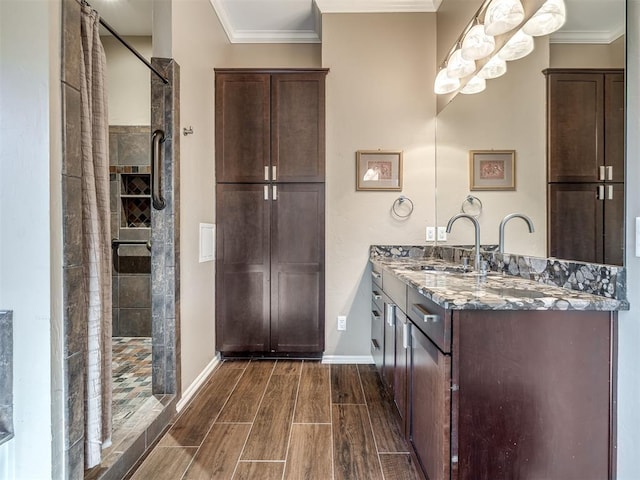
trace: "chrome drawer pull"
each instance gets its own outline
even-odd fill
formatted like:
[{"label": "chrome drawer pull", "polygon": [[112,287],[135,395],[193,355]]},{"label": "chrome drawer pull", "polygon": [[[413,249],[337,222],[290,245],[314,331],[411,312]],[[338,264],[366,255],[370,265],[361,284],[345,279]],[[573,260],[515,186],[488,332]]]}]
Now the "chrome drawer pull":
[{"label": "chrome drawer pull", "polygon": [[371,273],[372,277],[376,279],[380,279],[381,278],[381,274],[377,272],[373,271]]},{"label": "chrome drawer pull", "polygon": [[378,321],[380,319],[380,315],[379,313],[374,311],[373,313],[372,311],[372,318],[374,321]]},{"label": "chrome drawer pull", "polygon": [[374,350],[380,350],[380,347],[376,339],[372,339],[371,341],[372,347]]},{"label": "chrome drawer pull", "polygon": [[376,291],[373,291],[373,298],[376,300],[380,300],[382,298],[381,294]]},{"label": "chrome drawer pull", "polygon": [[440,315],[431,314],[418,304],[414,304],[412,307],[413,312],[419,315],[425,323],[434,322],[432,323],[437,323],[440,319]]},{"label": "chrome drawer pull", "polygon": [[394,326],[395,318],[395,304],[386,304],[386,306],[387,312],[386,310],[387,323],[390,327]]}]

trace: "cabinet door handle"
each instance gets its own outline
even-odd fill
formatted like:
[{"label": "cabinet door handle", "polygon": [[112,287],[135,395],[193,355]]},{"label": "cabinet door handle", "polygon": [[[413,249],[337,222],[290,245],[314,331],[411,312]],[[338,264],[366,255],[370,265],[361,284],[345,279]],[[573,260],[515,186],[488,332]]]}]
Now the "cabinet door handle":
[{"label": "cabinet door handle", "polygon": [[380,293],[376,291],[373,291],[373,298],[376,300],[380,300],[382,297]]},{"label": "cabinet door handle", "polygon": [[374,350],[380,350],[380,347],[376,339],[372,339],[371,341],[372,347]]},{"label": "cabinet door handle", "polygon": [[274,185],[272,188],[273,188],[273,200],[276,201],[277,199],[277,186]]},{"label": "cabinet door handle", "polygon": [[410,331],[410,324],[406,322],[403,326],[403,348],[408,350],[409,346],[409,341],[411,336]]},{"label": "cabinet door handle", "polygon": [[612,200],[613,198],[613,185],[608,185],[607,188],[607,200]]},{"label": "cabinet door handle", "polygon": [[432,314],[425,310],[422,306],[418,304],[414,304],[412,307],[412,311],[420,316],[422,320],[426,323],[431,322],[435,323],[439,321],[440,318],[439,315]]},{"label": "cabinet door handle", "polygon": [[276,172],[277,172],[276,168],[277,168],[276,166],[272,166],[272,181],[276,181],[277,179],[277,177]]},{"label": "cabinet door handle", "polygon": [[373,271],[371,273],[372,277],[376,279],[380,279],[381,278],[381,274],[377,272]]},{"label": "cabinet door handle", "polygon": [[599,180],[603,181],[603,180],[607,179],[605,177],[605,166],[599,166]]},{"label": "cabinet door handle", "polygon": [[597,195],[597,199],[600,200],[604,200],[605,194],[605,189],[604,185],[600,185],[598,186]]},{"label": "cabinet door handle", "polygon": [[386,310],[387,323],[390,327],[394,326],[395,312],[395,304],[386,304]]},{"label": "cabinet door handle", "polygon": [[372,315],[372,319],[375,321],[377,321],[381,318],[380,317],[379,313],[378,313],[374,311],[373,311],[371,315]]},{"label": "cabinet door handle", "polygon": [[266,166],[264,168],[264,179],[265,181],[269,181],[269,168],[270,167]]},{"label": "cabinet door handle", "polygon": [[606,169],[606,176],[607,176],[606,180],[613,180],[613,166],[607,166]]},{"label": "cabinet door handle", "polygon": [[267,185],[266,184],[263,188],[264,192],[264,200],[269,200],[269,189]]}]

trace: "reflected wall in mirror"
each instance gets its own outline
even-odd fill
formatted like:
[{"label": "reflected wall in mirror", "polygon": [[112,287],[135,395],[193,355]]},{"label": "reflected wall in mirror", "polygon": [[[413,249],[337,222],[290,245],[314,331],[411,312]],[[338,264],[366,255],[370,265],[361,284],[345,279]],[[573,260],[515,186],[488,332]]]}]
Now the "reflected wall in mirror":
[{"label": "reflected wall in mirror", "polygon": [[[606,7],[612,10],[618,21],[606,26],[599,25],[597,20],[605,18],[602,12],[592,12],[588,33],[584,31],[586,23],[572,21],[572,14],[584,13],[579,5],[569,0],[567,4],[567,25],[554,35],[535,38],[535,49],[530,55],[522,59],[508,63],[507,73],[501,77],[487,81],[486,91],[475,95],[458,95],[437,115],[436,152],[437,211],[438,225],[444,225],[450,217],[460,212],[463,201],[471,192],[468,172],[469,150],[516,150],[517,163],[515,191],[473,192],[483,202],[483,212],[479,218],[483,245],[498,244],[500,221],[508,214],[517,212],[530,216],[535,226],[535,232],[530,234],[525,222],[511,222],[506,228],[505,252],[547,257],[547,226],[546,79],[542,71],[548,68],[625,68],[624,41],[624,0],[606,2]],[[461,226],[449,235],[447,243],[452,245],[471,244],[473,237],[472,226]],[[613,31],[611,24],[617,24],[621,30]],[[582,25],[583,31],[576,33],[577,25]],[[575,41],[580,36],[582,44]]]}]

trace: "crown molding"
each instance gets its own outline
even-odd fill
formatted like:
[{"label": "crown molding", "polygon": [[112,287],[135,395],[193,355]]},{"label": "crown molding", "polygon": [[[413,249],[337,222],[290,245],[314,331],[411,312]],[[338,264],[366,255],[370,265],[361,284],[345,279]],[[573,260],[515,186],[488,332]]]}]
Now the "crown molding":
[{"label": "crown molding", "polygon": [[550,39],[550,43],[555,44],[609,44],[616,40],[620,37],[625,34],[625,27],[624,26],[612,31],[562,31],[551,34]]},{"label": "crown molding", "polygon": [[417,13],[422,12],[436,12],[438,9],[442,0],[361,0],[314,0],[321,13],[372,13],[413,12]]}]

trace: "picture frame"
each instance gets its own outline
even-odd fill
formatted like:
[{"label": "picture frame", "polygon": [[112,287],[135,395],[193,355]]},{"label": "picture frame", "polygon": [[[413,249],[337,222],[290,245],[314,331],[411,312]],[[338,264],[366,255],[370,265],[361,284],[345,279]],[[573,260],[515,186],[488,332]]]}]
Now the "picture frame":
[{"label": "picture frame", "polygon": [[403,152],[396,150],[358,150],[356,153],[356,191],[402,191],[402,170]]},{"label": "picture frame", "polygon": [[470,191],[511,191],[516,190],[515,175],[515,150],[472,150],[469,152],[470,164]]}]

